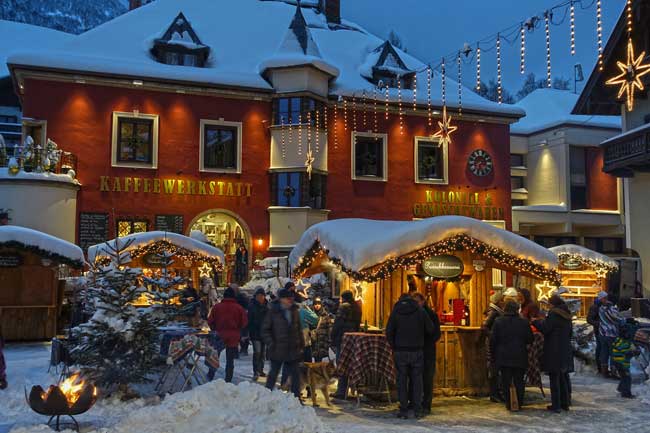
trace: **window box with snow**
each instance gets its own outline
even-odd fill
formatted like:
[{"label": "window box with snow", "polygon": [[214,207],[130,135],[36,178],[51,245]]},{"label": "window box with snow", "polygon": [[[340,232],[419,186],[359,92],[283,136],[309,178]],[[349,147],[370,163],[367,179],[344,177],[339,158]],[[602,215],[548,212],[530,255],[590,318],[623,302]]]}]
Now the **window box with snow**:
[{"label": "window box with snow", "polygon": [[156,169],[158,161],[158,132],[159,120],[158,115],[129,112],[113,112],[112,140],[112,166],[117,167],[126,167],[137,168]]},{"label": "window box with snow", "polygon": [[242,122],[219,121],[202,119],[200,122],[200,171],[209,172],[232,173],[241,173],[241,161],[242,147],[241,136]]},{"label": "window box with snow", "polygon": [[383,134],[366,132],[352,132],[352,179],[357,180],[383,181],[387,181],[387,134]]},{"label": "window box with snow", "polygon": [[448,184],[448,147],[437,140],[430,137],[416,137],[414,149],[415,173],[415,179],[416,183],[431,184]]}]

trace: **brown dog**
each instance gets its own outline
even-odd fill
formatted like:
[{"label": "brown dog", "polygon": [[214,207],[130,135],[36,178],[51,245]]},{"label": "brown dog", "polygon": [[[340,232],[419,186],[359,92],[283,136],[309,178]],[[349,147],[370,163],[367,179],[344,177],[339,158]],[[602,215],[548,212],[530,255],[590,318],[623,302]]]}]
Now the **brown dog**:
[{"label": "brown dog", "polygon": [[[299,366],[301,383],[301,390],[309,385],[312,402],[314,407],[318,407],[317,400],[316,390],[320,390],[324,397],[327,405],[331,406],[328,386],[335,381],[334,375],[336,371],[336,367],[334,363],[326,362],[305,362]],[[291,378],[289,377],[282,389],[290,389],[291,385]]]}]

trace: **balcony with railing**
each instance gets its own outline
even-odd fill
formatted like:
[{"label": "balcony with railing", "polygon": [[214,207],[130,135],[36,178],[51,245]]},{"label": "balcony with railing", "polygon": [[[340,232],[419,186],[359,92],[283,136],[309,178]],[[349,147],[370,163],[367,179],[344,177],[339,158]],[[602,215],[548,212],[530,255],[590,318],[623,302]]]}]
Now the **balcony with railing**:
[{"label": "balcony with railing", "polygon": [[635,171],[646,171],[650,170],[650,124],[647,124],[631,130],[607,140],[601,144],[604,151],[604,163],[603,170],[608,173],[618,177],[632,177]]},{"label": "balcony with railing", "polygon": [[76,179],[77,171],[77,156],[58,148],[57,144],[53,141],[48,139],[44,147],[37,143],[29,136],[20,144],[5,141],[0,134],[0,178],[4,179],[35,180],[44,180],[63,181],[78,184]]}]

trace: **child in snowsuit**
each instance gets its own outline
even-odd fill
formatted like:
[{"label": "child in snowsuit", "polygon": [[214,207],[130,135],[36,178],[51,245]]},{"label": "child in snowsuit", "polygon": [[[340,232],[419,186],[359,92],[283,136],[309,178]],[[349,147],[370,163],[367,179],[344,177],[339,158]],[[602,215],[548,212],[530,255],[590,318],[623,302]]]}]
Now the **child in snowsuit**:
[{"label": "child in snowsuit", "polygon": [[617,390],[623,398],[636,398],[631,392],[631,386],[630,363],[631,358],[638,355],[639,351],[632,342],[634,331],[630,325],[622,325],[619,337],[616,338],[612,346],[611,360],[618,372],[620,379]]}]

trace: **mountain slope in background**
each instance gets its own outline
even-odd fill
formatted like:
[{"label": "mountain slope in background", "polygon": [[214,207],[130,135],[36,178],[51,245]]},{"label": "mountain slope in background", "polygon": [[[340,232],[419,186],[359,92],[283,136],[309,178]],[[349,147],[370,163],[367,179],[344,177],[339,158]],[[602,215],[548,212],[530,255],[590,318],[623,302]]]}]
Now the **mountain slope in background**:
[{"label": "mountain slope in background", "polygon": [[46,27],[74,34],[78,34],[95,27],[115,17],[124,13],[128,10],[128,1],[124,0],[2,0],[0,4],[0,19],[25,23]]}]

